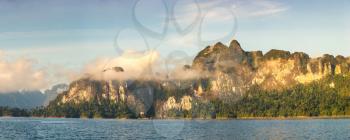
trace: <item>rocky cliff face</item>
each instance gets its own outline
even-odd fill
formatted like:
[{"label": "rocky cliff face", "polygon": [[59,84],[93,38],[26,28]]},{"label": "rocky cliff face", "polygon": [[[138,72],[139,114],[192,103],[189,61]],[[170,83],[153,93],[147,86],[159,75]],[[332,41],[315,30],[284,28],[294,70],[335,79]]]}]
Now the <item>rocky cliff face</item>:
[{"label": "rocky cliff face", "polygon": [[127,87],[127,83],[126,82],[114,81],[96,81],[88,79],[81,79],[79,80],[74,82],[70,84],[69,90],[65,92],[61,95],[60,103],[64,104],[65,103],[72,102],[77,104],[83,102],[95,101],[100,102],[104,99],[107,99],[116,102],[121,101],[125,101],[126,99],[126,93],[125,88]]},{"label": "rocky cliff face", "polygon": [[[104,81],[98,81],[87,78],[75,81],[71,83],[68,90],[60,94],[54,101],[50,103],[50,106],[58,106],[68,104],[74,104],[93,103],[99,105],[103,105],[107,102],[108,104],[112,103],[119,104],[123,104],[128,107],[128,109],[137,115],[143,115],[147,112],[152,108],[153,108],[158,117],[167,117],[166,112],[173,110],[190,110],[193,93],[193,87],[196,83],[193,81],[160,81],[156,80],[152,81],[148,80],[130,81],[120,81],[116,80]],[[186,84],[190,86],[183,86],[180,84]]]},{"label": "rocky cliff face", "polygon": [[335,57],[331,55],[325,54],[324,56],[317,58],[310,58],[307,54],[300,52],[290,53],[289,51],[277,50],[274,49],[264,54],[260,51],[247,52],[242,49],[239,43],[235,40],[233,40],[228,47],[220,43],[218,43],[213,46],[209,46],[199,53],[193,62],[193,67],[203,73],[210,73],[208,76],[212,84],[210,91],[213,92],[218,92],[222,94],[226,92],[238,93],[244,90],[251,85],[255,84],[259,85],[268,90],[283,88],[287,88],[296,84],[305,84],[322,78],[327,75],[342,74],[348,73],[350,68],[349,57],[347,58],[340,56]]},{"label": "rocky cliff face", "polygon": [[220,94],[222,95],[235,93],[242,94],[243,89],[250,85],[251,81],[252,81],[254,69],[258,67],[262,59],[262,53],[258,52],[245,52],[241,47],[239,43],[235,40],[231,42],[229,47],[228,47],[221,43],[218,43],[213,46],[208,46],[197,55],[194,60],[192,66],[194,69],[201,73],[205,73],[205,78],[208,79],[209,85],[207,85],[211,88],[204,88],[211,94],[217,95]]},{"label": "rocky cliff face", "polygon": [[251,51],[253,52],[244,51],[238,41],[233,40],[229,46],[219,43],[207,47],[198,53],[193,61],[192,65],[185,65],[184,69],[201,73],[202,77],[197,77],[196,79],[178,80],[168,80],[162,81],[158,80],[138,81],[97,81],[85,78],[71,83],[68,91],[62,93],[52,104],[63,105],[61,104],[73,103],[77,104],[85,102],[94,102],[100,104],[105,101],[116,103],[125,103],[131,110],[141,114],[146,112],[153,108],[157,117],[166,117],[169,110],[191,110],[193,99],[219,98],[224,99],[229,96],[232,97],[240,97],[248,89],[253,85],[259,85],[265,89],[270,90],[286,88],[298,84],[305,84],[322,78],[327,75],[342,74],[350,73],[350,57],[334,56],[326,54],[318,58],[311,58],[306,54],[302,52],[291,52],[280,50],[271,50],[265,54],[261,51]]}]

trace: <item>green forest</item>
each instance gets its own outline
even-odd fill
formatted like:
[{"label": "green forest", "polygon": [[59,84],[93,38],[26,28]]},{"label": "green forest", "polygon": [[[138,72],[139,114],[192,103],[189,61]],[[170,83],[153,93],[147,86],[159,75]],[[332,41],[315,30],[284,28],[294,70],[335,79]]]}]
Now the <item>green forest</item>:
[{"label": "green forest", "polygon": [[[265,117],[272,117],[319,116],[341,116],[350,115],[350,77],[345,75],[336,75],[332,76],[328,76],[318,81],[303,85],[304,84],[297,85],[287,89],[270,91],[264,90],[257,85],[250,87],[246,93],[238,98],[224,100],[216,98],[206,99],[194,99],[192,102],[192,109],[189,111],[173,110],[167,111],[167,116],[181,118],[204,118],[208,119],[223,118]],[[125,103],[116,103],[107,101],[103,101],[102,103],[93,102],[76,104],[68,104],[44,107],[28,110],[4,107],[0,107],[0,116],[15,116],[58,117],[77,118],[81,117],[88,118],[135,118],[146,117],[151,118],[155,117],[155,104],[143,115],[136,114],[128,108]],[[172,94],[165,94],[164,95],[169,96]]]}]

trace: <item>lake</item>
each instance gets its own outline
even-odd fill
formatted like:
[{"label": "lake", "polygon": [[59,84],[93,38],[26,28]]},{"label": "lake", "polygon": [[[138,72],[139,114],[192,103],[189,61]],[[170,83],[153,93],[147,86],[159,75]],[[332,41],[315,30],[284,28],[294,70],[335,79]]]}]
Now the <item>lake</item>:
[{"label": "lake", "polygon": [[0,118],[0,139],[14,139],[18,140],[25,139],[109,139],[182,139],[201,140],[206,139],[210,140],[215,139],[228,139],[232,140],[237,139],[313,139],[350,139],[350,120],[344,119],[330,119],[298,120],[210,120],[117,120],[99,119],[95,120],[81,119],[32,118]]}]

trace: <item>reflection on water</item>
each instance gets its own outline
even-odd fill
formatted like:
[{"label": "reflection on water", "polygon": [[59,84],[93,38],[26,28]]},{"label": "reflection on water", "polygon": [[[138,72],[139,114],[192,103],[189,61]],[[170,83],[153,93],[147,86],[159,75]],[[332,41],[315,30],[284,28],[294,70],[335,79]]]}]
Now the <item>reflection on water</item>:
[{"label": "reflection on water", "polygon": [[74,119],[59,119],[25,118],[0,118],[0,139],[201,139],[269,139],[273,140],[286,139],[350,139],[350,120],[343,119],[335,120],[230,120],[226,121],[206,120],[96,120]]}]

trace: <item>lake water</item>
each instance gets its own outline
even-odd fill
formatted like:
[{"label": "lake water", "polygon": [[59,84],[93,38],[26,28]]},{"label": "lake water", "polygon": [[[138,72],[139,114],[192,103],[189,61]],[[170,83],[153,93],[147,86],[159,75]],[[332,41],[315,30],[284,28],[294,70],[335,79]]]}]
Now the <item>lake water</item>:
[{"label": "lake water", "polygon": [[327,120],[322,120],[318,119],[314,120],[231,120],[223,121],[211,120],[207,121],[199,120],[111,120],[63,119],[55,119],[49,118],[45,119],[39,118],[0,118],[0,139],[14,139],[18,140],[25,139],[109,139],[191,139],[196,140],[211,139],[228,139],[232,140],[237,139],[350,139],[350,120],[343,119]]}]

